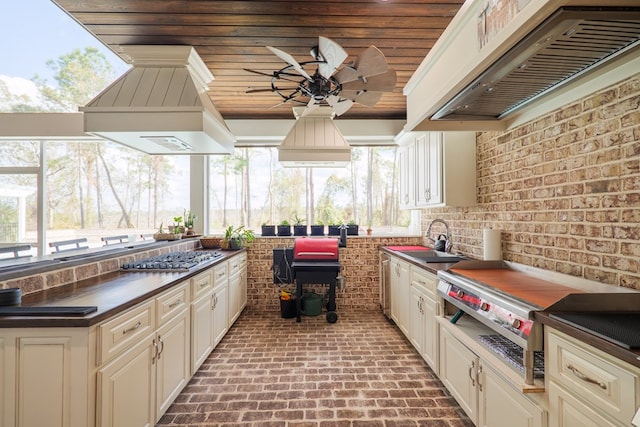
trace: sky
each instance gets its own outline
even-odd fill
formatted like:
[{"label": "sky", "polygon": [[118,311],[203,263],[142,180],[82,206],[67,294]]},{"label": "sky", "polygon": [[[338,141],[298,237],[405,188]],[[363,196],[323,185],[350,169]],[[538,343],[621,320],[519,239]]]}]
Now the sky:
[{"label": "sky", "polygon": [[3,6],[0,15],[0,57],[2,61],[0,65],[0,75],[12,78],[9,80],[18,86],[21,82],[17,78],[30,80],[37,74],[42,78],[46,79],[49,84],[55,85],[51,71],[46,65],[47,60],[54,60],[76,48],[83,49],[90,46],[98,48],[112,64],[118,75],[122,74],[128,66],[50,0],[19,0]]}]

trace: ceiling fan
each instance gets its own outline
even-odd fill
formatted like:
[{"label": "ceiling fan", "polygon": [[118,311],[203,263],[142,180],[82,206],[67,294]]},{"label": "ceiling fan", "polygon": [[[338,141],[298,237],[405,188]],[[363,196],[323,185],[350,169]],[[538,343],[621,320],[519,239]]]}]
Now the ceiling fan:
[{"label": "ceiling fan", "polygon": [[389,68],[384,54],[376,47],[371,45],[353,62],[342,64],[349,55],[339,44],[320,35],[318,45],[309,50],[313,60],[309,61],[299,62],[288,53],[274,47],[266,46],[271,52],[288,64],[284,67],[270,74],[258,70],[244,69],[249,72],[271,77],[271,88],[250,89],[245,93],[251,93],[271,91],[277,93],[283,100],[278,106],[288,102],[307,106],[301,116],[304,116],[322,105],[328,105],[332,107],[336,115],[340,116],[346,112],[356,103],[372,108],[381,97],[383,92],[393,91],[397,80],[396,72]]}]

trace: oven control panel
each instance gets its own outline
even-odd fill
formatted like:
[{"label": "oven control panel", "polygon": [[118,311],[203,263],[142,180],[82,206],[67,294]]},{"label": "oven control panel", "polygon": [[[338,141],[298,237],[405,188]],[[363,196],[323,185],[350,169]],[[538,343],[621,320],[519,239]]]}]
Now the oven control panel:
[{"label": "oven control panel", "polygon": [[531,333],[533,322],[532,320],[519,316],[499,304],[484,298],[454,284],[450,284],[441,280],[437,288],[445,299],[467,312],[472,311],[477,317],[481,317],[490,323],[508,331],[526,340]]}]

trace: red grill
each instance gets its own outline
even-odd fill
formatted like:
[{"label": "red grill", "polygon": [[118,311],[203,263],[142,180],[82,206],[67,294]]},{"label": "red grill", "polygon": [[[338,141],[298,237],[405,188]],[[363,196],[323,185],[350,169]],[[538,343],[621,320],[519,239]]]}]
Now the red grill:
[{"label": "red grill", "polygon": [[331,261],[338,262],[339,254],[338,239],[332,238],[299,238],[295,240],[294,247],[294,261]]},{"label": "red grill", "polygon": [[296,288],[296,317],[298,322],[301,322],[300,309],[300,305],[302,294],[302,287],[306,284],[325,284],[329,285],[329,295],[328,302],[326,306],[327,310],[326,318],[329,323],[335,323],[337,320],[335,297],[336,287],[336,280],[341,268],[339,262],[339,239],[333,238],[297,238],[294,244],[294,255],[291,267],[295,278]]}]

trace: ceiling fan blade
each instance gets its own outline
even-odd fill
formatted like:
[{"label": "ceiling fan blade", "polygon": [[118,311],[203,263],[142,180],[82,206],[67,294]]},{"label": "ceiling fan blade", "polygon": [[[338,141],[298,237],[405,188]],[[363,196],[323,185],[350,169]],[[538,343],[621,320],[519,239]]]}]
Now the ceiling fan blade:
[{"label": "ceiling fan blade", "polygon": [[308,80],[312,81],[312,78],[291,55],[279,49],[270,46],[266,46],[269,50],[281,59],[293,67],[294,69]]},{"label": "ceiling fan blade", "polygon": [[336,95],[332,95],[327,98],[327,102],[333,109],[338,117],[346,112],[353,106],[354,102],[349,99],[342,99]]},{"label": "ceiling fan blade", "polygon": [[358,103],[368,107],[373,107],[380,99],[382,95],[382,92],[368,91],[343,91],[339,94],[344,97],[352,100]]},{"label": "ceiling fan blade", "polygon": [[344,83],[341,83],[343,90],[352,91],[362,91],[360,90],[376,92],[390,92],[394,90],[396,84],[397,78],[395,70],[389,70],[385,73],[373,76],[360,78],[356,80]]},{"label": "ceiling fan blade", "polygon": [[344,67],[334,76],[339,83],[344,84],[358,79],[358,70],[349,66]]},{"label": "ceiling fan blade", "polygon": [[347,52],[337,43],[326,37],[320,36],[318,48],[320,54],[326,63],[322,63],[318,65],[318,72],[324,77],[328,79],[343,62],[348,56]]},{"label": "ceiling fan blade", "polygon": [[376,47],[372,45],[363,52],[356,60],[355,67],[360,74],[360,76],[368,77],[384,73],[389,69],[386,58],[382,52]]}]

